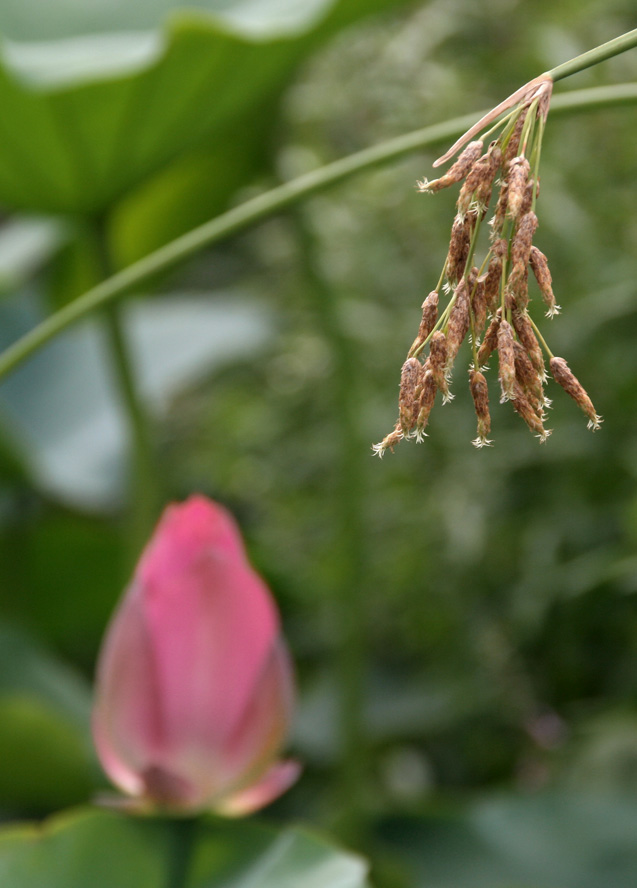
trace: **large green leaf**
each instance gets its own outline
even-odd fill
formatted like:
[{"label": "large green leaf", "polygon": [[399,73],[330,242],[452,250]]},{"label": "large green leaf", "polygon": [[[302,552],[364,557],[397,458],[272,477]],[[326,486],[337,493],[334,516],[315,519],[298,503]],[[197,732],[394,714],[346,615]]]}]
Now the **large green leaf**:
[{"label": "large green leaf", "polygon": [[536,797],[505,797],[490,799],[475,805],[462,816],[398,819],[386,824],[383,836],[412,868],[416,885],[425,888],[609,888],[635,888],[637,872],[637,800],[626,797],[544,794]]},{"label": "large green leaf", "polygon": [[90,692],[81,678],[50,655],[24,634],[0,624],[0,811],[46,812],[61,806],[87,800],[93,792],[98,776],[88,730]]},{"label": "large green leaf", "polygon": [[[111,509],[120,503],[125,492],[128,432],[111,378],[109,363],[99,325],[92,323],[81,326],[44,350],[3,385],[0,401],[3,423],[26,455],[34,484],[67,503],[91,510]],[[152,302],[140,301],[125,305],[122,318],[134,353],[140,389],[151,413],[162,415],[175,395],[214,369],[264,345],[272,331],[271,319],[255,301],[235,292],[220,294],[214,299],[207,292],[175,294]],[[40,319],[42,310],[36,293],[24,290],[14,304],[0,306],[0,345],[6,344]]]},{"label": "large green leaf", "polygon": [[0,833],[0,884],[12,888],[89,888],[159,888],[165,884],[168,845],[165,829],[159,824],[127,819],[113,813],[82,810],[54,818],[43,827],[10,827]]},{"label": "large green leaf", "polygon": [[[397,4],[398,0],[306,0],[252,0],[241,3],[207,0],[189,4],[188,11],[167,0],[140,3],[100,2],[84,5],[62,0],[48,4],[13,1],[0,7],[0,29],[9,39],[0,44],[0,103],[4,111],[0,125],[0,200],[14,207],[61,212],[101,212],[129,190],[189,150],[204,146],[219,157],[234,151],[239,156],[254,155],[254,146],[264,146],[270,121],[265,122],[259,110],[271,104],[297,64],[318,42],[360,15]],[[209,186],[224,180],[223,162]]]},{"label": "large green leaf", "polygon": [[[160,888],[166,884],[170,858],[183,831],[182,824],[156,820],[140,820],[112,812],[83,809],[55,818],[41,829],[9,828],[0,833],[0,884],[9,888],[99,888]],[[224,822],[213,820],[199,824],[188,888],[348,888],[365,888],[367,867],[363,861],[304,831],[294,830],[277,831],[246,822]]]}]

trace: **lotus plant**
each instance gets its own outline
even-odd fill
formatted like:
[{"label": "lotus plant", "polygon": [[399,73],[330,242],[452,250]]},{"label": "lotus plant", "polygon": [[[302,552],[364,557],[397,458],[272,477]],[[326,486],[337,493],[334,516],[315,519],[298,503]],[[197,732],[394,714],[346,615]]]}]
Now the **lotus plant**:
[{"label": "lotus plant", "polygon": [[108,776],[130,799],[129,808],[187,813],[208,810],[230,815],[245,814],[268,803],[295,782],[299,769],[297,762],[276,760],[289,728],[293,702],[293,681],[289,657],[281,634],[277,610],[267,587],[248,562],[240,534],[232,517],[221,507],[201,496],[193,496],[184,503],[168,506],[139,561],[130,584],[112,619],[99,657],[93,731],[99,757]]}]

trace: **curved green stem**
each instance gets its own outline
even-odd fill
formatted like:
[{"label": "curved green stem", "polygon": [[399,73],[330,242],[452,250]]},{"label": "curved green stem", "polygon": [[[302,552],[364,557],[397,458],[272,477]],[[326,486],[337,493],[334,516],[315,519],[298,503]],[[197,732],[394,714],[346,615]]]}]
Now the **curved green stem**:
[{"label": "curved green stem", "polygon": [[137,557],[153,526],[161,500],[159,477],[156,470],[151,428],[136,384],[134,366],[126,338],[126,332],[117,305],[108,305],[105,310],[105,323],[107,336],[109,341],[113,367],[117,380],[121,401],[127,416],[132,447],[131,486],[132,531],[130,541],[131,552]]},{"label": "curved green stem", "polygon": [[580,72],[601,62],[633,48],[637,47],[637,29],[634,29],[562,64],[547,72],[548,76],[555,82]]},{"label": "curved green stem", "polygon": [[[47,318],[0,355],[0,379],[64,330],[160,273],[164,272],[204,248],[219,242],[325,189],[356,175],[433,145],[446,142],[464,132],[477,116],[472,114],[412,132],[359,152],[299,177],[246,202],[183,235],[104,281]],[[589,110],[637,103],[637,83],[621,85],[583,90],[556,97],[552,103],[552,114]]]},{"label": "curved green stem", "polygon": [[[112,303],[105,305],[104,313],[105,329],[117,391],[128,422],[132,453],[131,468],[131,491],[130,500],[131,516],[130,551],[136,558],[140,548],[148,536],[156,519],[161,499],[161,486],[155,460],[152,430],[138,385],[134,359],[127,337],[119,305]],[[101,268],[105,278],[109,279],[111,264],[106,234],[101,219],[95,225],[95,239]]]}]

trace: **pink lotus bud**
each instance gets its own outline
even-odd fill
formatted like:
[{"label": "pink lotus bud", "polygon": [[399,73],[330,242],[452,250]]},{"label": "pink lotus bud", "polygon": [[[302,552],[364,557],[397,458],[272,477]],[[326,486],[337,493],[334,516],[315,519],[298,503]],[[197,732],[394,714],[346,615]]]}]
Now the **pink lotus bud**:
[{"label": "pink lotus bud", "polygon": [[186,502],[168,507],[140,560],[131,583],[110,624],[98,662],[93,734],[104,770],[118,787],[135,798],[138,807],[159,807],[185,812],[208,808],[227,814],[243,814],[265,805],[290,786],[299,775],[297,763],[275,761],[287,733],[293,702],[292,669],[281,634],[275,605],[265,584],[249,565],[237,527],[226,510],[198,495]]}]

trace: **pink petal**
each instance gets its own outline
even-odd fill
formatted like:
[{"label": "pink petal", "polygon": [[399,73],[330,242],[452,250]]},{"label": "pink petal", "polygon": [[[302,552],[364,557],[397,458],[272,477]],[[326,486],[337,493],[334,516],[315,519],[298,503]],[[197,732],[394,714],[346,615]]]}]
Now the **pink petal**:
[{"label": "pink petal", "polygon": [[215,787],[216,793],[233,794],[258,779],[268,770],[281,747],[289,730],[294,702],[294,693],[292,668],[287,648],[281,639],[272,648],[260,677],[253,687],[251,697],[233,732],[227,736],[222,749],[224,785]]},{"label": "pink petal", "polygon": [[111,624],[101,651],[97,675],[97,691],[92,723],[95,744],[104,769],[114,782],[127,793],[138,794],[144,786],[140,776],[161,746],[159,699],[156,676],[153,667],[150,641],[139,605],[139,597],[129,593],[123,600]]},{"label": "pink petal", "polygon": [[214,808],[218,813],[233,817],[248,814],[265,806],[278,797],[295,783],[300,774],[301,766],[297,761],[287,760],[273,765],[259,781],[251,786],[225,799]]}]

